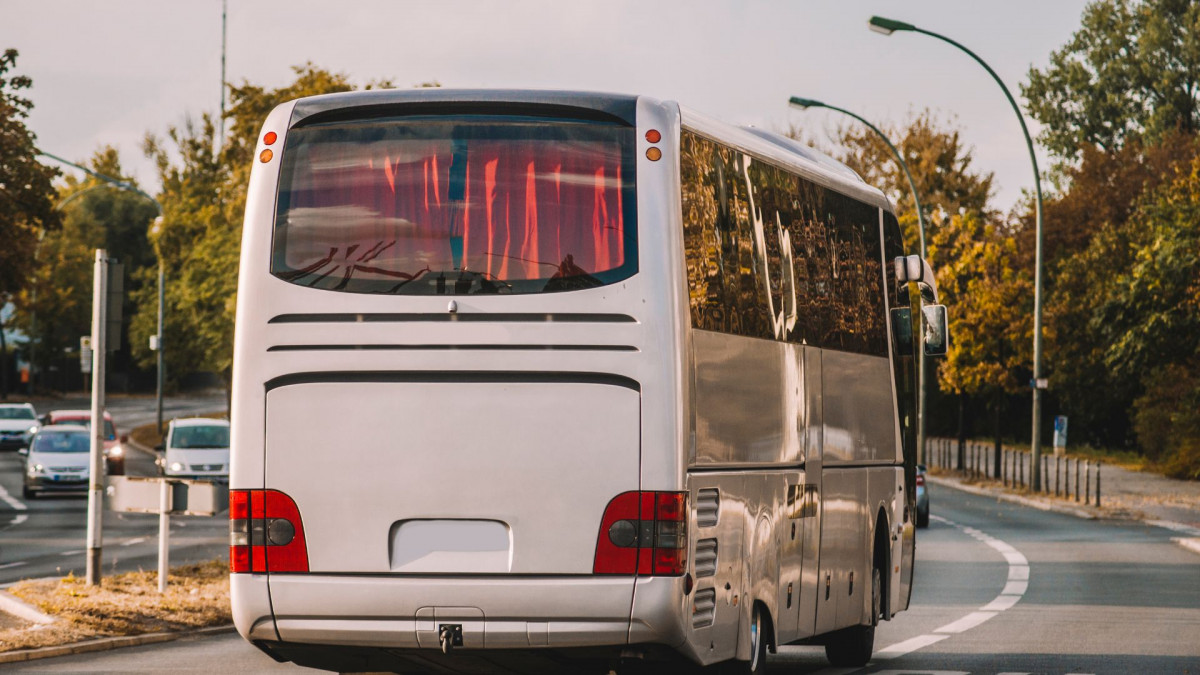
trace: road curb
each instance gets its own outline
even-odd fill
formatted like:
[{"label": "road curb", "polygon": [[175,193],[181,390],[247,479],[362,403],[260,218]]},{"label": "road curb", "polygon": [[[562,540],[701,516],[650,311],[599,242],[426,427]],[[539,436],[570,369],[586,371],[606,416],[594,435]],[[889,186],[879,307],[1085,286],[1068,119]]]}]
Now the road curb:
[{"label": "road curb", "polygon": [[44,624],[50,624],[56,621],[55,618],[42,612],[35,607],[4,590],[0,590],[0,611],[7,613],[33,623]]},{"label": "road curb", "polygon": [[216,634],[234,631],[233,625],[227,625],[197,629],[185,632],[163,632],[121,637],[103,638],[64,645],[14,651],[0,654],[0,664],[14,663],[49,658],[110,650],[119,648],[167,642],[192,636]]},{"label": "road curb", "polygon": [[1001,500],[1019,504],[1045,511],[1071,515],[1082,519],[1093,520],[1098,519],[1098,515],[1080,508],[1039,500],[994,489],[979,487],[966,484],[954,479],[927,474],[926,479],[930,483],[982,496],[993,497]]}]

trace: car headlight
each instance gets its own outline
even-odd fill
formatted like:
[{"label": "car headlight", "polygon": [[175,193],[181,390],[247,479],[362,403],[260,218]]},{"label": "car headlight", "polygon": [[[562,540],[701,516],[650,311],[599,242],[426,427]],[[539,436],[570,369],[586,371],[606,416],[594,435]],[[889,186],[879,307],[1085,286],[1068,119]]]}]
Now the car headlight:
[{"label": "car headlight", "polygon": [[173,472],[180,472],[184,469],[184,465],[179,462],[172,462],[170,465],[170,470]]},{"label": "car headlight", "polygon": [[120,445],[116,445],[109,449],[108,453],[110,457],[119,458],[123,456],[123,447]]},{"label": "car headlight", "polygon": [[35,425],[36,426],[31,426],[27,431],[27,435],[32,435],[38,431],[39,427]]},{"label": "car headlight", "polygon": [[32,477],[41,475],[44,473],[45,467],[40,464],[31,464],[28,468],[28,475]]}]

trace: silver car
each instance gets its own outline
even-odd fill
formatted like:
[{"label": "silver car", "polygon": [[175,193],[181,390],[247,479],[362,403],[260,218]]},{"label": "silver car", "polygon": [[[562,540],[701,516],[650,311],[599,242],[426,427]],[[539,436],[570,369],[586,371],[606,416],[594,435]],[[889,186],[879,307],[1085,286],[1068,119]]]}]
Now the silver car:
[{"label": "silver car", "polygon": [[39,425],[34,407],[28,403],[20,404],[0,404],[0,449],[27,447],[33,434],[38,429]]},{"label": "silver car", "polygon": [[41,492],[56,491],[87,490],[90,476],[90,447],[91,441],[89,428],[78,425],[57,425],[40,429],[33,436],[28,449],[20,449],[21,454],[25,455],[23,496],[28,499]]}]

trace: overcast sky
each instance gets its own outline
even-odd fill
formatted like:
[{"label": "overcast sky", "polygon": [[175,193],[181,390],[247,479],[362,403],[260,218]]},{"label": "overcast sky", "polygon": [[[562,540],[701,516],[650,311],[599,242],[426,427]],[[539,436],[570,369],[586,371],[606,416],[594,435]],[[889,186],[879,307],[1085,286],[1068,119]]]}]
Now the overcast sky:
[{"label": "overcast sky", "polygon": [[[975,168],[997,175],[996,207],[1008,210],[1032,184],[1032,171],[1016,117],[986,72],[960,51],[932,38],[907,32],[885,37],[868,31],[866,21],[872,14],[903,20],[956,39],[986,59],[1017,96],[1030,66],[1043,67],[1078,27],[1085,0],[1010,0],[1003,2],[860,0],[667,0],[428,1],[228,0],[226,80],[276,87],[292,81],[291,66],[307,62],[350,75],[357,83],[389,78],[400,88],[435,79],[447,87],[503,87],[567,88],[645,94],[676,101],[727,121],[781,130],[795,122],[820,135],[843,120],[831,113],[789,110],[788,96],[799,95],[847,108],[879,124],[899,122],[927,107],[956,123],[975,150]],[[219,110],[222,0],[0,0],[0,48],[19,49],[18,73],[32,76],[35,108],[29,121],[41,149],[79,162],[110,143],[143,185],[158,190],[153,167],[141,153],[145,133],[161,135],[190,116]]]}]

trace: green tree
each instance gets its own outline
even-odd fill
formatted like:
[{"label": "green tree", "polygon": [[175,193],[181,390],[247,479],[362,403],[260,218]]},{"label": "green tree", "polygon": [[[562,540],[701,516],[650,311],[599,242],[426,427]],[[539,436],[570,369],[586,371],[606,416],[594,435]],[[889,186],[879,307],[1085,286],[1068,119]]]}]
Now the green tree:
[{"label": "green tree", "polygon": [[30,77],[10,74],[15,67],[18,53],[15,49],[7,49],[0,58],[0,242],[0,296],[6,297],[24,287],[35,264],[34,259],[40,232],[58,227],[59,218],[54,209],[55,192],[51,182],[58,171],[37,162],[36,137],[24,124],[34,104],[21,93],[33,86]]},{"label": "green tree", "polygon": [[1109,151],[1119,149],[1127,140],[1144,136],[1153,144],[1172,131],[1195,132],[1200,126],[1200,3],[1184,0],[1098,0],[1086,6],[1081,27],[1067,44],[1052,54],[1048,68],[1029,70],[1029,82],[1021,88],[1029,113],[1044,126],[1039,139],[1054,155],[1069,161],[1077,160],[1082,147],[1093,146]]},{"label": "green tree", "polygon": [[[78,178],[70,174],[58,191],[57,200],[62,228],[45,234],[38,250],[38,264],[30,274],[28,286],[14,298],[18,311],[13,323],[37,343],[36,364],[39,368],[66,367],[64,352],[78,348],[79,336],[90,334],[94,249],[103,248],[125,265],[127,294],[136,289],[138,270],[154,263],[153,252],[146,238],[147,225],[157,214],[156,207],[145,197],[115,188],[111,184],[90,176]],[[109,146],[97,151],[87,164],[98,173],[135,184],[133,177],[123,175],[117,150]],[[129,349],[125,346],[114,356],[111,372],[123,374],[127,384],[130,364]],[[133,305],[128,299],[124,310],[127,317],[133,312]],[[69,381],[61,380],[57,385],[68,386]]]},{"label": "green tree", "polygon": [[[0,318],[15,294],[27,287],[31,271],[35,268],[39,240],[45,232],[55,229],[59,224],[59,217],[53,208],[55,193],[51,182],[58,171],[37,162],[36,136],[26,127],[25,121],[34,104],[21,93],[33,85],[30,77],[10,73],[16,66],[18,51],[8,48],[0,58],[0,243]],[[0,398],[6,398],[8,391],[8,350],[4,321],[0,319]]]},{"label": "green tree", "polygon": [[[1087,147],[1078,166],[1068,170],[1069,191],[1046,204],[1047,296],[1045,317],[1047,360],[1052,391],[1075,423],[1078,438],[1098,445],[1130,446],[1136,441],[1131,432],[1131,404],[1143,392],[1140,374],[1126,374],[1123,364],[1110,365],[1114,326],[1110,322],[1119,317],[1128,325],[1137,325],[1144,319],[1139,314],[1147,305],[1134,294],[1115,295],[1113,284],[1137,266],[1137,253],[1151,232],[1161,233],[1162,224],[1147,216],[1147,200],[1176,181],[1175,177],[1186,170],[1200,151],[1196,138],[1173,133],[1163,143],[1148,146],[1136,139],[1117,150],[1106,152]],[[1155,352],[1145,352],[1138,368],[1157,369]]]}]

